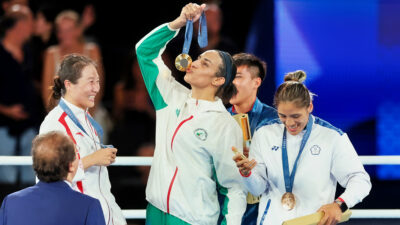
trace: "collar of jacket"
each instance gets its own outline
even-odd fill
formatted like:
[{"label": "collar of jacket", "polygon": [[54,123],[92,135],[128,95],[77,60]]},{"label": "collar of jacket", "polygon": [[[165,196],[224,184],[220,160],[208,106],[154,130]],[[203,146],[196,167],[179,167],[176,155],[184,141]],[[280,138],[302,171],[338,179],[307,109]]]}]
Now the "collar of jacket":
[{"label": "collar of jacket", "polygon": [[73,104],[66,100],[67,99],[62,98],[67,105],[71,110],[75,116],[79,119],[83,117],[84,118],[87,111]]},{"label": "collar of jacket", "polygon": [[226,109],[222,102],[222,101],[219,97],[215,97],[215,100],[213,101],[201,100],[193,98],[192,97],[192,93],[190,93],[189,96],[188,100],[185,102],[190,106],[195,106],[197,112],[226,112]]},{"label": "collar of jacket", "polygon": [[63,180],[54,182],[50,182],[46,183],[48,182],[39,181],[36,185],[37,186],[47,188],[56,188],[65,189],[72,188]]}]

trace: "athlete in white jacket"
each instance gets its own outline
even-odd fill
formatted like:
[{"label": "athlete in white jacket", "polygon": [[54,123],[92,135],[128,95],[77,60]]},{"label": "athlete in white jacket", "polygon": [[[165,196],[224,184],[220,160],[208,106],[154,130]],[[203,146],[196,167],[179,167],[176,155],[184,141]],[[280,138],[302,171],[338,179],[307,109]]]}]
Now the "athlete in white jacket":
[{"label": "athlete in white jacket", "polygon": [[[324,121],[311,115],[312,107],[312,93],[301,83],[305,78],[305,73],[300,70],[285,76],[285,81],[277,90],[274,100],[280,119],[269,121],[257,129],[253,138],[249,159],[240,160],[238,155],[234,157],[242,175],[244,183],[249,191],[255,195],[262,195],[257,224],[271,225],[280,224],[284,221],[323,210],[325,214],[319,224],[334,225],[340,220],[342,212],[360,202],[367,196],[371,188],[369,176],[364,169],[355,150],[346,134]],[[337,182],[346,189],[334,203]],[[289,176],[294,174],[294,179],[290,182],[290,177],[284,176],[285,170]],[[283,196],[294,196],[295,202]],[[286,160],[288,168],[284,169]]]},{"label": "athlete in white jacket", "polygon": [[[82,165],[80,172],[82,175],[84,170],[84,176],[77,174],[74,179],[74,186],[76,190],[95,198],[100,201],[105,219],[105,223],[111,225],[125,225],[126,221],[119,206],[116,204],[115,199],[111,192],[111,186],[108,175],[107,166],[114,162],[117,150],[114,148],[106,148],[99,143],[101,143],[98,132],[102,132],[96,129],[93,122],[88,114],[87,109],[94,106],[94,100],[95,96],[99,90],[99,79],[95,65],[91,60],[84,56],[70,55],[63,60],[53,88],[53,100],[56,100],[63,96],[60,100],[60,104],[50,111],[43,122],[40,127],[40,134],[55,130],[64,132],[73,140],[76,146],[77,153]],[[74,116],[83,129],[81,129],[73,120]],[[63,109],[62,104],[65,104]]]},{"label": "athlete in white jacket", "polygon": [[147,210],[147,223],[160,225],[169,224],[185,224],[208,225],[217,224],[219,213],[219,207],[217,195],[217,188],[225,197],[223,213],[225,224],[240,224],[242,215],[246,206],[245,192],[241,185],[241,179],[232,160],[232,145],[242,150],[242,134],[239,127],[227,111],[220,98],[215,96],[219,89],[228,101],[232,95],[234,88],[232,81],[234,79],[236,67],[233,65],[232,58],[226,53],[218,51],[208,51],[202,54],[199,59],[193,62],[191,68],[186,72],[185,79],[191,86],[192,91],[180,84],[171,76],[171,72],[162,61],[161,57],[166,45],[178,32],[179,28],[185,25],[187,17],[197,21],[205,5],[188,4],[182,10],[181,16],[171,23],[162,25],[156,28],[147,35],[136,45],[137,57],[145,83],[156,110],[157,121],[156,130],[156,147],[146,191],[146,198],[149,203]]}]

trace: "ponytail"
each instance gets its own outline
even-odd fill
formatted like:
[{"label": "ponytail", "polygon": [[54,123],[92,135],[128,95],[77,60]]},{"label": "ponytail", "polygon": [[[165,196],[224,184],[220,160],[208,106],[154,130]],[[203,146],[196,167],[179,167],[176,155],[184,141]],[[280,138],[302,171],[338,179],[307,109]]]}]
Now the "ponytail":
[{"label": "ponytail", "polygon": [[56,76],[54,79],[54,85],[50,87],[50,88],[52,92],[50,96],[49,97],[49,103],[47,107],[48,112],[49,111],[55,107],[58,103],[58,102],[65,92],[65,88],[64,84],[59,77],[60,76]]},{"label": "ponytail", "polygon": [[58,76],[56,76],[54,80],[54,85],[51,87],[52,91],[52,98],[57,100],[61,98],[62,94],[65,93],[65,87],[64,85]]}]

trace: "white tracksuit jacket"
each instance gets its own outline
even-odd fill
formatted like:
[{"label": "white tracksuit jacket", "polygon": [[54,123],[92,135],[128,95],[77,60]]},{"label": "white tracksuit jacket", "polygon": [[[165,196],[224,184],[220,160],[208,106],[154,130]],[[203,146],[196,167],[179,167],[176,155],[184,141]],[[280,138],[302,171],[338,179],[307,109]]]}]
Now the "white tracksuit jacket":
[{"label": "white tracksuit jacket", "polygon": [[[346,189],[340,196],[350,208],[361,201],[368,195],[371,188],[370,178],[359,159],[357,154],[348,137],[345,133],[319,118],[313,116],[314,120],[311,134],[298,161],[297,171],[294,179],[293,192],[296,198],[296,206],[292,211],[286,211],[281,204],[281,197],[286,192],[285,188],[282,164],[282,144],[284,125],[277,119],[258,129],[253,138],[249,158],[257,160],[257,165],[251,172],[251,176],[242,178],[248,190],[255,195],[262,194],[257,223],[260,224],[261,219],[266,213],[263,224],[268,225],[282,224],[283,221],[316,212],[323,205],[328,204],[334,201],[337,182]],[[287,147],[289,168],[291,172],[300,147],[301,141],[305,131],[294,136],[287,132]],[[268,209],[268,201],[271,201]]]},{"label": "white tracksuit jacket", "polygon": [[[85,130],[89,135],[93,135],[94,140],[79,129],[63,110],[60,106],[57,106],[52,110],[48,114],[40,126],[40,134],[46,133],[50,131],[61,131],[63,132],[73,139],[80,156],[82,158],[92,153],[100,148],[99,141],[97,134],[86,117],[86,114],[84,110],[70,103],[64,99],[65,102],[78,119]],[[124,225],[127,224],[120,208],[115,201],[115,199],[111,191],[111,186],[108,175],[107,167],[103,166],[92,166],[85,171],[82,182],[83,193],[95,198],[100,201],[105,219],[105,223],[108,225]],[[78,191],[78,186],[75,182],[82,179],[82,175],[79,179],[77,175],[75,175],[73,187]],[[83,170],[79,169],[78,174]]]},{"label": "white tracksuit jacket", "polygon": [[145,83],[156,110],[156,147],[146,191],[146,200],[159,209],[177,217],[186,222],[196,225],[212,225],[217,223],[219,212],[219,205],[217,197],[217,185],[222,193],[226,196],[224,211],[227,225],[241,224],[241,218],[246,206],[246,197],[237,168],[233,160],[232,145],[242,150],[242,133],[239,127],[223,105],[222,101],[218,97],[214,102],[192,99],[190,90],[180,84],[171,76],[171,72],[162,61],[161,55],[166,45],[179,31],[169,29],[168,24],[163,24],[149,33],[136,45],[137,57]]}]

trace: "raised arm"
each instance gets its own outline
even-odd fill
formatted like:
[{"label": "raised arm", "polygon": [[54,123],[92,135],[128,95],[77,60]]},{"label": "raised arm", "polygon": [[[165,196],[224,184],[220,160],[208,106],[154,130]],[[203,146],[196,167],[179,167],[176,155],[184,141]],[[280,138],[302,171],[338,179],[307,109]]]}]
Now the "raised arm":
[{"label": "raised arm", "polygon": [[165,49],[166,45],[172,38],[176,36],[181,27],[185,26],[187,19],[191,18],[197,20],[200,16],[205,6],[205,3],[201,6],[194,4],[187,4],[182,10],[180,15],[173,21],[168,24],[161,25],[154,29],[136,44],[136,50],[138,62],[140,67],[145,84],[156,110],[162,109],[167,106],[169,101],[175,97],[174,93],[189,93],[189,90],[182,85],[175,81],[175,79],[171,76],[171,72],[161,59],[161,55]]},{"label": "raised arm", "polygon": [[170,22],[169,27],[170,25],[171,29],[179,29],[184,26],[186,25],[187,20],[192,20],[193,22],[197,21],[200,17],[202,13],[206,6],[206,4],[199,5],[197,4],[189,3],[182,9],[180,14],[174,21]]}]

